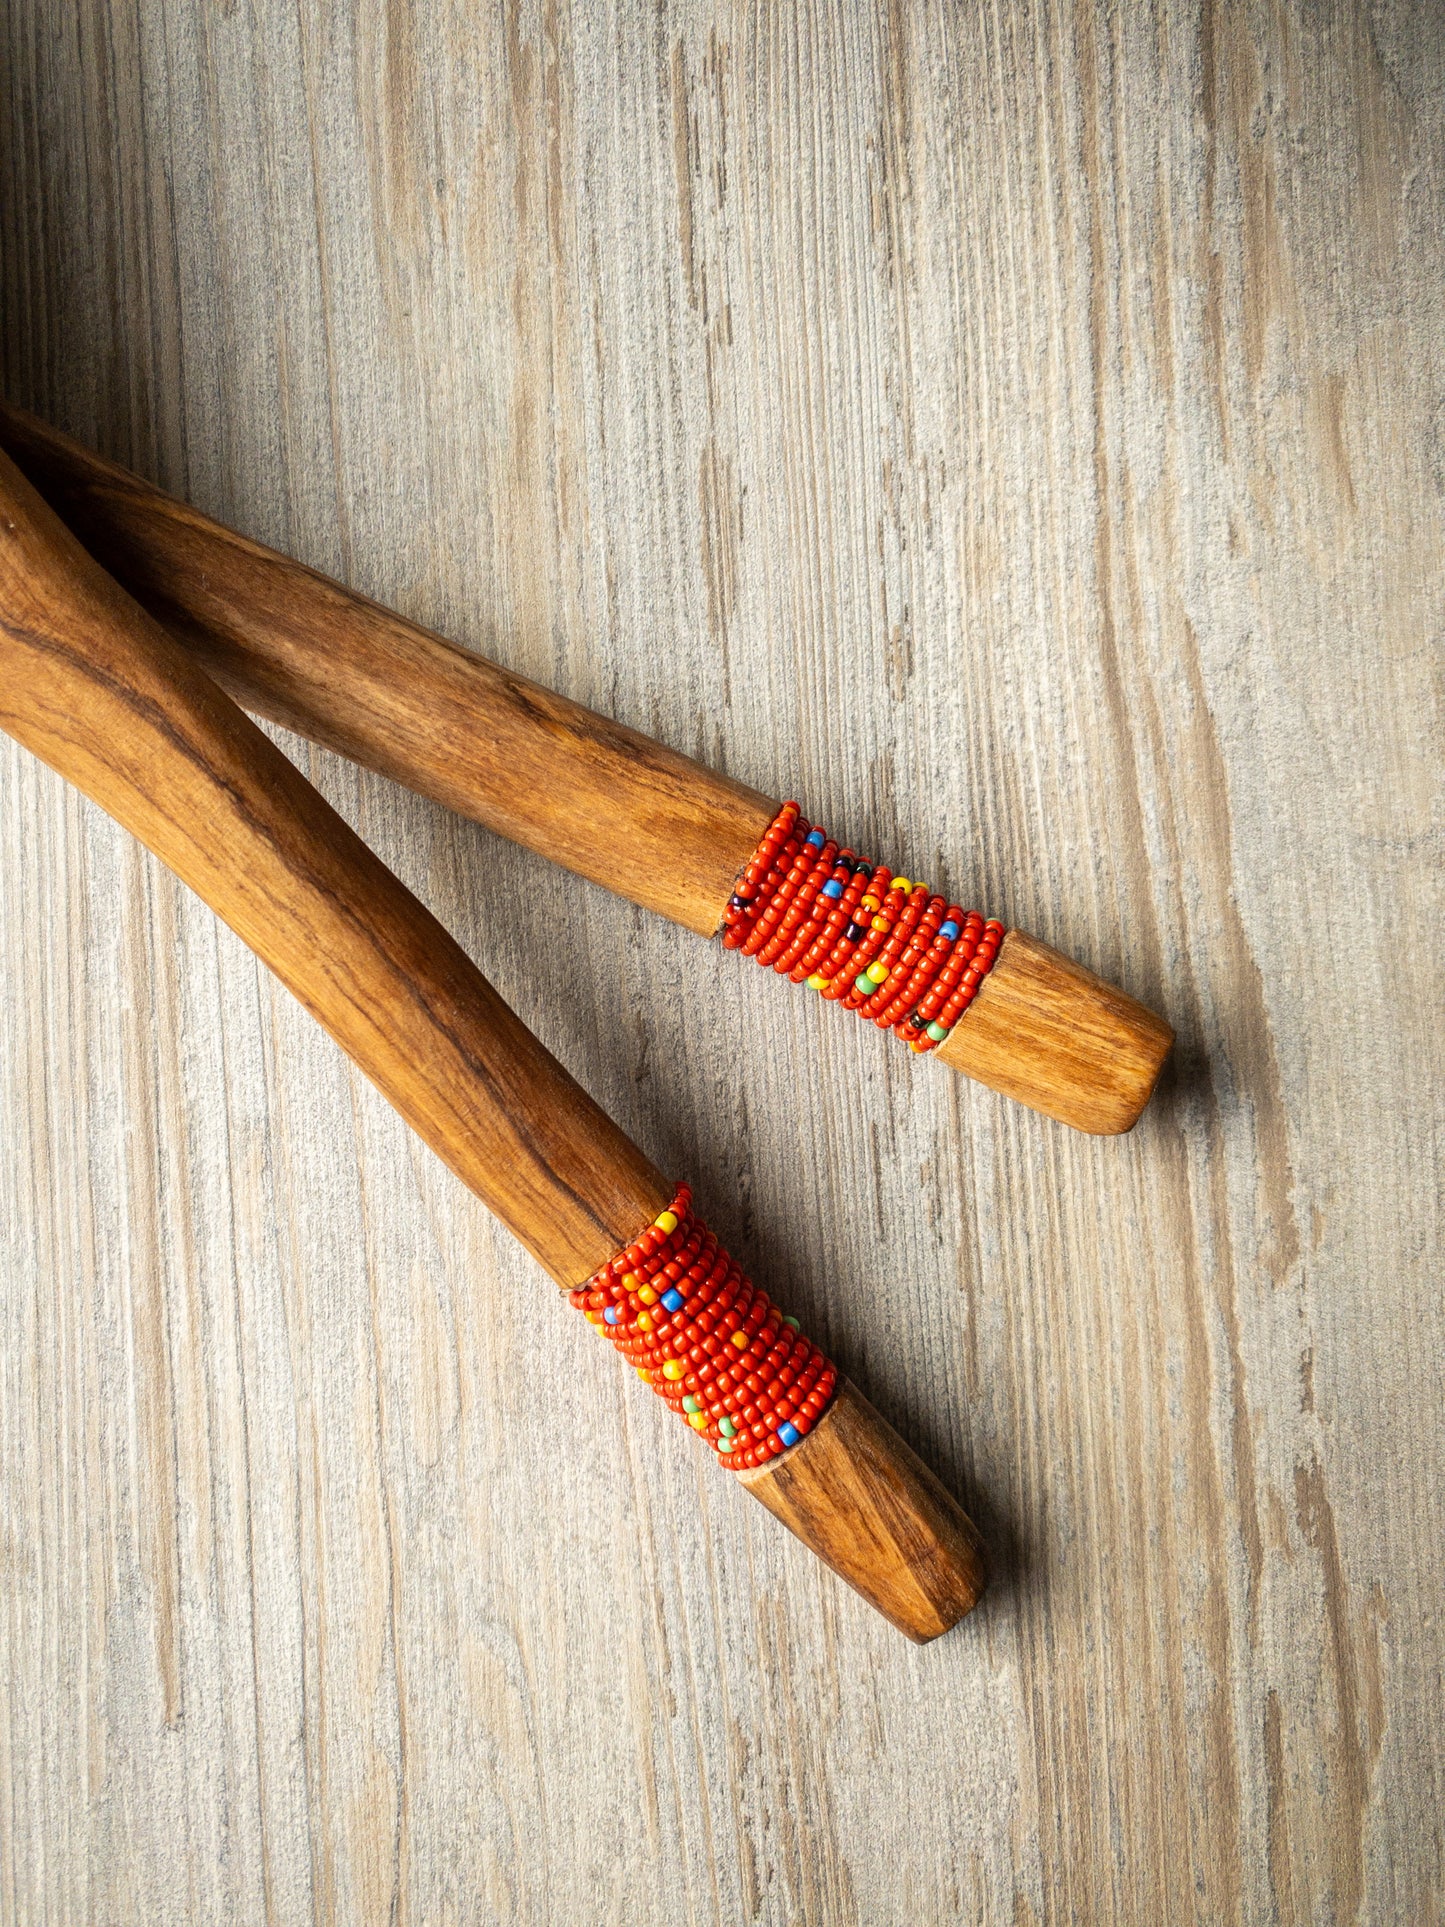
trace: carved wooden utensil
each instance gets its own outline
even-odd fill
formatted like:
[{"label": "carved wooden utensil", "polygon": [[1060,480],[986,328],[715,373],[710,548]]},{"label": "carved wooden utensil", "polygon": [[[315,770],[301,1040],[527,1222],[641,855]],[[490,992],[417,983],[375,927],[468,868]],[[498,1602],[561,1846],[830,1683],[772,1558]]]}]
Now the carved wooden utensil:
[{"label": "carved wooden utensil", "polygon": [[[673,1188],[523,1025],[434,918],[376,858],[273,744],[82,548],[6,457],[0,453],[0,725],[128,828],[215,910],[274,971],[414,1128],[564,1286],[577,1287],[658,1218]],[[977,1534],[956,1502],[854,1387],[843,1382],[813,1431],[769,1463],[734,1476],[899,1629],[921,1643],[945,1631],[975,1604],[984,1582]]]},{"label": "carved wooden utensil", "polygon": [[[246,708],[309,736],[652,910],[710,938],[718,931],[737,881],[780,807],[775,801],[418,627],[302,565],[243,538],[18,410],[0,404],[0,443],[115,578]],[[1141,1004],[1025,933],[1010,930],[973,1003],[936,1050],[942,1062],[1066,1124],[1098,1135],[1128,1131],[1146,1106],[1173,1038],[1169,1025]]]}]

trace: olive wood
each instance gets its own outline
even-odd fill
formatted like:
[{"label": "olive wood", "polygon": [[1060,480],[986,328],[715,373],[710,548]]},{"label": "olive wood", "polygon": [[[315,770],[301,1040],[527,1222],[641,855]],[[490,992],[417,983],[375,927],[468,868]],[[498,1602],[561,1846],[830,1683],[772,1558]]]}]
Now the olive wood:
[{"label": "olive wood", "polygon": [[[352,832],[287,759],[83,549],[3,453],[0,457],[0,725],[132,831],[248,943],[419,1133],[563,1285],[575,1285],[635,1238],[666,1204],[673,1188],[507,1007],[443,928]],[[898,1437],[879,1421],[869,1426],[821,1427],[749,1480],[749,1489],[769,1504],[774,1482],[803,1497],[771,1508],[899,1628],[918,1640],[945,1630],[943,1574],[956,1620],[978,1595],[969,1523]]]},{"label": "olive wood", "polygon": [[[842,1379],[832,1404],[806,1442],[807,1453],[797,1448],[764,1468],[736,1475],[776,1516],[796,1532],[805,1520],[812,1550],[920,1644],[947,1630],[977,1602],[985,1583],[982,1547],[973,1526],[944,1487],[850,1382]],[[836,1489],[859,1493],[858,1467],[868,1465],[867,1506],[855,1502],[845,1509],[833,1502]],[[901,1543],[911,1550],[905,1562],[887,1555]],[[860,1567],[868,1574],[868,1586],[859,1584]]]},{"label": "olive wood", "polygon": [[[289,558],[235,533],[16,408],[0,403],[0,443],[107,570],[245,707],[323,743],[705,937],[716,933],[732,888],[780,805],[755,791],[442,638]],[[1044,1003],[1035,1024],[1021,1008],[973,1049],[976,1004],[936,1054],[943,1062],[1068,1124],[1087,1114],[1086,1131],[1127,1131],[1148,1099],[1137,1070],[1168,1029],[1141,1005],[1071,965],[1050,977],[1036,969],[1014,986],[1014,1005],[1035,985]],[[1095,1024],[1095,988],[1114,998],[1109,1026]],[[1091,1050],[1063,1047],[1074,1021],[1091,1033]]]},{"label": "olive wood", "polygon": [[946,1064],[1031,1107],[1081,1131],[1098,1135],[1128,1132],[1147,1104],[1174,1037],[1166,1022],[1132,998],[1025,932],[1009,931],[964,1020],[951,1031],[936,1054]]},{"label": "olive wood", "polygon": [[604,886],[709,938],[715,934],[734,884],[779,806],[757,792],[417,625],[298,562],[233,532],[5,403],[0,443],[106,570],[246,709],[308,736]]}]

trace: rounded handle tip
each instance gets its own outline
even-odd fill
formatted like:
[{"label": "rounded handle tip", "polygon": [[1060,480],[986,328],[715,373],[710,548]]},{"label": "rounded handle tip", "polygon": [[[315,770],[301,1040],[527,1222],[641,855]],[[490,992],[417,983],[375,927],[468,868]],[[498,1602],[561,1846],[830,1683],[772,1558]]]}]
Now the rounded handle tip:
[{"label": "rounded handle tip", "polygon": [[806,1439],[763,1467],[736,1475],[742,1484],[844,1580],[909,1638],[923,1644],[946,1632],[975,1606],[986,1584],[982,1550],[976,1529],[951,1494],[851,1383],[842,1379],[832,1403]]},{"label": "rounded handle tip", "polygon": [[1111,1135],[1130,1131],[1146,1107],[1174,1039],[1170,1025],[1143,1004],[1023,931],[1010,930],[972,1005],[936,1052],[941,1062],[1048,1116],[1087,1133]]}]

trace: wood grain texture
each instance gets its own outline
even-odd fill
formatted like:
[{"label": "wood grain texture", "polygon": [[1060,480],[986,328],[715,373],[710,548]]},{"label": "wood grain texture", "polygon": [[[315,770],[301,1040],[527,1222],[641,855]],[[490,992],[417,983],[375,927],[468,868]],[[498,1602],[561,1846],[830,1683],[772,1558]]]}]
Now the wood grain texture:
[{"label": "wood grain texture", "polygon": [[1102,1136],[1133,1129],[1148,1103],[1173,1042],[1170,1025],[1142,1005],[1026,933],[1015,930],[1006,934],[996,961],[969,1010],[937,1050],[940,1061],[1062,1123]]},{"label": "wood grain texture", "polygon": [[984,1551],[974,1528],[926,1466],[907,1450],[858,1390],[844,1379],[815,1432],[772,1464],[738,1474],[741,1483],[857,1591],[920,1645],[948,1631],[977,1604],[985,1585]]},{"label": "wood grain texture", "polygon": [[0,758],[3,1601],[0,1605],[0,1916],[22,1920],[685,1922],[1427,1922],[1441,1915],[1442,1184],[1441,716],[1445,38],[1434,6],[532,7],[14,0],[0,28],[0,344],[4,393],[225,521],[759,789],[786,767],[829,827],[994,910],[1170,1015],[1180,1041],[1141,1126],[1120,1142],[1075,1137],[956,1078],[918,1078],[894,1045],[328,754],[285,745],[660,1168],[695,1173],[701,1210],[971,1506],[992,1552],[991,1591],[958,1634],[910,1649],[728,1485],[671,1452],[670,1420],[559,1307],[558,1353],[533,1356],[506,1313],[538,1274],[218,923],[18,750]]},{"label": "wood grain texture", "polygon": [[[20,409],[0,404],[0,444],[108,572],[245,707],[342,753],[707,936],[719,931],[727,901],[778,808],[768,799],[421,629],[325,577],[236,534]],[[1011,933],[981,1002],[970,1006],[936,1059],[1060,1121],[1097,1134],[1127,1133],[1148,1103],[1173,1036],[1167,1024],[1144,1006],[1020,931]]]},{"label": "wood grain texture", "polygon": [[0,457],[0,727],[114,817],[198,895],[276,975],[414,1129],[565,1289],[577,1286],[639,1236],[671,1199],[673,1186],[518,1020],[439,923],[383,865],[286,758],[103,571],[4,455]]},{"label": "wood grain texture", "polygon": [[325,744],[705,937],[717,933],[728,896],[780,806],[756,791],[417,626],[297,562],[229,531],[115,464],[106,463],[21,411],[0,407],[0,437],[31,480],[110,573],[246,708]]},{"label": "wood grain texture", "polygon": [[[3,452],[0,456],[0,727],[130,830],[267,964],[410,1125],[565,1289],[580,1285],[641,1236],[672,1196],[673,1186],[526,1029],[422,904],[386,869],[286,758],[97,563]],[[753,1473],[746,1487],[896,1626],[920,1644],[948,1630],[977,1603],[984,1582],[976,1532],[955,1501],[880,1417],[851,1391],[836,1419]]]}]

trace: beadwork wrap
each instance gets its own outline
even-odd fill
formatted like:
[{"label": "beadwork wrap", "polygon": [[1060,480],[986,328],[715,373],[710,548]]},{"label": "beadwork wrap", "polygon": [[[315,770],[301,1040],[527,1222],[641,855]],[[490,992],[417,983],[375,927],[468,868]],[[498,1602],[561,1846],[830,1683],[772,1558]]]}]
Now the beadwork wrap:
[{"label": "beadwork wrap", "polygon": [[568,1296],[669,1406],[735,1471],[759,1466],[800,1441],[823,1415],[837,1385],[837,1370],[818,1347],[753,1284],[692,1209],[690,1186],[680,1184],[670,1205],[641,1236]]},{"label": "beadwork wrap", "polygon": [[799,804],[790,800],[779,810],[743,872],[723,914],[723,942],[869,1020],[907,1041],[916,1053],[936,1049],[968,1008],[994,961],[1006,933],[1004,924],[950,903],[927,887],[858,857],[801,818]]}]

